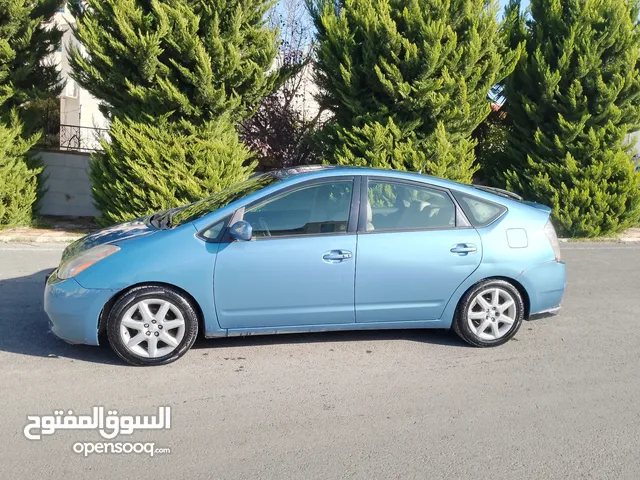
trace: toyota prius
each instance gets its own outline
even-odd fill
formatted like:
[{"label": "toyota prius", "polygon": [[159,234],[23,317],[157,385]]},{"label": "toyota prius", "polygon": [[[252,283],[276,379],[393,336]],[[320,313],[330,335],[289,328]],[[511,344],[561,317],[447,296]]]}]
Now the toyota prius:
[{"label": "toyota prius", "polygon": [[230,188],[189,205],[157,213],[90,234],[65,248],[60,265],[47,277],[44,302],[53,333],[69,343],[96,345],[105,338],[120,357],[133,365],[162,365],[177,360],[190,349],[199,333],[207,338],[265,334],[342,330],[431,328],[452,329],[468,344],[478,347],[500,346],[515,335],[524,319],[558,313],[565,289],[566,274],[549,208],[500,189],[465,185],[415,173],[347,167],[302,167],[258,174]]}]

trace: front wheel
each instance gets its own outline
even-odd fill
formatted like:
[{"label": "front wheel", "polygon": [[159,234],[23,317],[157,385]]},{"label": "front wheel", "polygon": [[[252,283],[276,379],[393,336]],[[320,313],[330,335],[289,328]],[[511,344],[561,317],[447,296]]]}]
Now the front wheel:
[{"label": "front wheel", "polygon": [[465,342],[477,347],[486,347],[502,345],[514,336],[520,327],[524,316],[524,304],[520,293],[511,283],[501,280],[487,280],[477,284],[463,296],[458,306],[453,323],[453,329]]},{"label": "front wheel", "polygon": [[118,300],[111,311],[108,319],[107,330],[109,342],[115,352],[125,361],[135,366],[151,366],[168,364],[183,356],[191,347],[195,341],[198,330],[198,317],[191,303],[181,294],[169,288],[154,286],[136,287]]}]

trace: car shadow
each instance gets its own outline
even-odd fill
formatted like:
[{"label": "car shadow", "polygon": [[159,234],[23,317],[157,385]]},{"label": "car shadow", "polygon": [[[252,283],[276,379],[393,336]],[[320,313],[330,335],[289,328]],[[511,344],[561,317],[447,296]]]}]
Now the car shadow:
[{"label": "car shadow", "polygon": [[251,335],[212,339],[199,338],[193,348],[202,349],[211,348],[276,345],[322,343],[358,342],[363,341],[389,341],[400,340],[417,342],[429,344],[468,348],[470,347],[452,332],[447,330],[427,329],[385,329],[383,330],[357,330],[283,334],[271,335]]},{"label": "car shadow", "polygon": [[52,270],[48,269],[26,276],[10,278],[0,278],[0,351],[18,354],[48,358],[64,357],[89,362],[118,365],[124,364],[109,348],[99,348],[83,345],[70,345],[59,339],[50,332],[49,322],[43,306],[43,296],[46,275]]},{"label": "car shadow", "polygon": [[[49,358],[61,357],[90,362],[115,365],[125,365],[106,344],[100,347],[68,344],[51,334],[47,316],[43,308],[43,295],[45,280],[50,268],[27,276],[10,278],[0,278],[0,351],[17,354]],[[367,330],[271,335],[257,335],[211,339],[199,338],[194,347],[198,349],[304,343],[336,343],[340,342],[405,340],[424,343],[460,347],[468,347],[454,334],[445,330]]]}]

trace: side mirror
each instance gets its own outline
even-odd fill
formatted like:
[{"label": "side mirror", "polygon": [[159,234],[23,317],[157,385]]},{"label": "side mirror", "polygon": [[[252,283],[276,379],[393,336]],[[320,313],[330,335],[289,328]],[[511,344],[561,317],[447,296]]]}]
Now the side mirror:
[{"label": "side mirror", "polygon": [[240,241],[250,241],[252,238],[252,226],[247,222],[243,220],[238,221],[231,226],[229,230],[229,235],[234,239]]}]

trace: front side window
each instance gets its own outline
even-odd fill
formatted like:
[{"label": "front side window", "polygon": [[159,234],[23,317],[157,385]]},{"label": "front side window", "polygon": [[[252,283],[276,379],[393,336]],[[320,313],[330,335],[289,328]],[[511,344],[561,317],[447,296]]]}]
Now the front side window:
[{"label": "front side window", "polygon": [[202,237],[208,241],[213,242],[217,242],[221,239],[224,227],[225,227],[230,217],[228,217],[219,221],[215,224],[202,233]]},{"label": "front side window", "polygon": [[253,232],[255,238],[299,235],[346,233],[350,214],[353,187],[353,183],[350,179],[308,186],[285,193],[256,206],[248,208],[244,215],[244,220],[251,224]]},{"label": "front side window", "polygon": [[435,189],[396,182],[371,180],[368,185],[367,231],[411,230],[418,229],[451,228],[456,226],[456,210],[455,205],[451,199],[445,192]]}]

